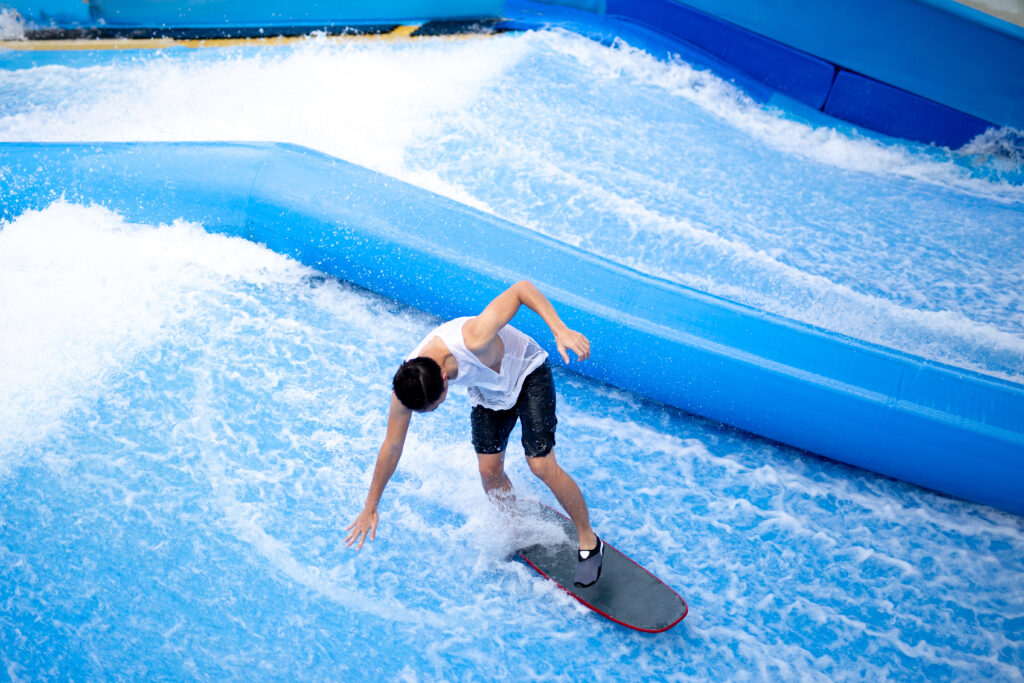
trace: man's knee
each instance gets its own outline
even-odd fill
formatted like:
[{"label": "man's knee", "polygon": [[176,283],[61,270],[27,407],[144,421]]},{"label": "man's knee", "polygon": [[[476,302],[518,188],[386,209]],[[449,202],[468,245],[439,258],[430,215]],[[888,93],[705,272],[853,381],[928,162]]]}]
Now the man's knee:
[{"label": "man's knee", "polygon": [[547,456],[537,457],[532,457],[527,459],[530,468],[534,475],[535,475],[543,481],[547,481],[558,472],[559,468],[552,451]]},{"label": "man's knee", "polygon": [[482,478],[486,480],[501,478],[504,472],[503,467],[504,452],[497,454],[478,454],[479,471]]}]

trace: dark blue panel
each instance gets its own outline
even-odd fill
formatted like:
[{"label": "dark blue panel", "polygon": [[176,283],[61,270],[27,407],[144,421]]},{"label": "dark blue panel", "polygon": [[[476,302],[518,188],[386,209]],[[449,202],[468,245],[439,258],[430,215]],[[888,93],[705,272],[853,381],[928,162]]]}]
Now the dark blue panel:
[{"label": "dark blue panel", "polygon": [[1024,27],[1005,22],[954,0],[844,0],[825,2],[818,0],[685,0],[686,3],[734,24],[847,69],[998,125],[1024,128]]},{"label": "dark blue panel", "polygon": [[836,68],[830,63],[796,50],[700,11],[679,3],[663,0],[609,0],[606,13],[650,26],[697,46],[780,92],[817,109],[824,105]]},{"label": "dark blue panel", "polygon": [[828,114],[864,127],[890,135],[957,149],[990,126],[987,122],[869,78],[841,69],[836,79],[823,111]]}]

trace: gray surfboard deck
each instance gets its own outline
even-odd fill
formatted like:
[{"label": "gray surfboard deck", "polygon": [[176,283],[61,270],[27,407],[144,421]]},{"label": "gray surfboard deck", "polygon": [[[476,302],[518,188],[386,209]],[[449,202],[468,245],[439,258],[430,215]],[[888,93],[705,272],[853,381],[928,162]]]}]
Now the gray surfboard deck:
[{"label": "gray surfboard deck", "polygon": [[644,568],[614,548],[603,538],[605,550],[601,575],[596,583],[586,588],[574,585],[577,554],[576,531],[571,520],[550,507],[537,503],[530,506],[529,515],[561,526],[565,533],[561,540],[551,539],[522,548],[516,553],[520,559],[592,610],[621,625],[640,631],[653,633],[669,630],[687,615],[688,606],[681,596]]}]

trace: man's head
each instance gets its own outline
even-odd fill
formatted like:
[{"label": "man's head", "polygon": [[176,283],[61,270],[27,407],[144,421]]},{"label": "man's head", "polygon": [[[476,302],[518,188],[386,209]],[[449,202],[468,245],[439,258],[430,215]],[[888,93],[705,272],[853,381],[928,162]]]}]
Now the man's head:
[{"label": "man's head", "polygon": [[448,383],[439,366],[434,360],[426,357],[417,357],[404,362],[395,373],[393,380],[393,390],[400,402],[407,408],[416,412],[429,412],[437,408],[446,398]]}]

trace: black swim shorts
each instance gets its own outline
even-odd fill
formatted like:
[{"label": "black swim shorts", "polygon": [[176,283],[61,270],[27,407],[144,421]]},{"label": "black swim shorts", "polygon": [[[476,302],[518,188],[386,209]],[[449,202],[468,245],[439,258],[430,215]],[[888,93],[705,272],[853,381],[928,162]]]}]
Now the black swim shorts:
[{"label": "black swim shorts", "polygon": [[545,363],[526,376],[516,404],[512,407],[504,410],[494,410],[475,405],[471,411],[472,441],[477,453],[491,454],[505,451],[510,434],[518,417],[522,427],[522,443],[527,457],[540,457],[548,455],[555,445],[555,429],[557,421],[555,414],[555,390],[550,367]]}]

